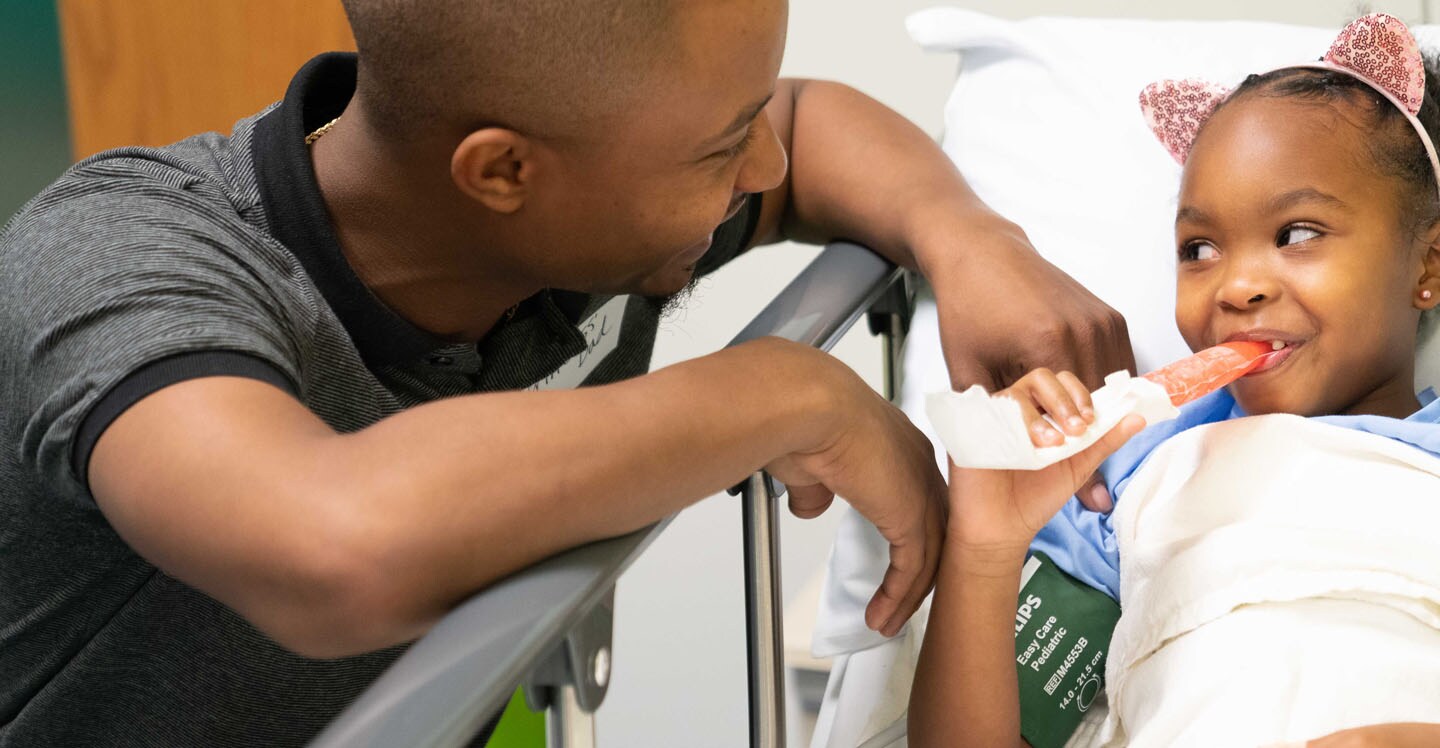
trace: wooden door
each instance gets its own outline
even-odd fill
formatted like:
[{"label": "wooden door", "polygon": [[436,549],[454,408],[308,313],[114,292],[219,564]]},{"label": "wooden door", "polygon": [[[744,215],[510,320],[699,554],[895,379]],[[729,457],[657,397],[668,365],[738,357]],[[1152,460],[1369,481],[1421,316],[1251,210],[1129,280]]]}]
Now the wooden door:
[{"label": "wooden door", "polygon": [[234,122],[281,98],[292,75],[311,55],[330,50],[354,50],[354,41],[338,0],[57,0],[68,94],[73,155],[78,159],[106,149],[126,145],[163,145],[203,131],[229,132]]}]

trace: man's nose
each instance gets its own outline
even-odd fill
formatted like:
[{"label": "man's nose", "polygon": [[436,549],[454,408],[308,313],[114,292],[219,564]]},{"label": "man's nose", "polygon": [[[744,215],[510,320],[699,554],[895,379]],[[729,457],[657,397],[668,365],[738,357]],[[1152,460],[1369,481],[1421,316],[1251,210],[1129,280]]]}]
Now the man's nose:
[{"label": "man's nose", "polygon": [[788,168],[788,157],[774,129],[771,125],[766,112],[761,112],[752,126],[761,130],[754,134],[755,142],[748,152],[738,175],[735,189],[739,192],[748,193],[759,193],[773,189],[782,183]]}]

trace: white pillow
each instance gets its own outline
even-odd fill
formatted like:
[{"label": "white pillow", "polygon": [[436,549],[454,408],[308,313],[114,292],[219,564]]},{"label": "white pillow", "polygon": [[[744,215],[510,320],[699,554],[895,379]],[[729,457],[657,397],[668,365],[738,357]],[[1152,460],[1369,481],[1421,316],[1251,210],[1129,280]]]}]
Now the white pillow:
[{"label": "white pillow", "polygon": [[[1141,372],[1159,366],[1189,353],[1173,323],[1174,279],[1173,223],[1181,169],[1146,128],[1136,100],[1143,85],[1162,78],[1201,77],[1232,87],[1249,74],[1322,56],[1339,30],[1256,22],[1215,22],[1048,18],[1009,21],[949,6],[921,11],[906,19],[910,35],[927,50],[960,53],[960,75],[945,108],[944,149],[985,202],[1023,227],[1041,253],[1126,317]],[[1440,352],[1426,342],[1417,371],[1417,387],[1440,384]],[[1424,48],[1436,48],[1440,27],[1412,27]]]}]

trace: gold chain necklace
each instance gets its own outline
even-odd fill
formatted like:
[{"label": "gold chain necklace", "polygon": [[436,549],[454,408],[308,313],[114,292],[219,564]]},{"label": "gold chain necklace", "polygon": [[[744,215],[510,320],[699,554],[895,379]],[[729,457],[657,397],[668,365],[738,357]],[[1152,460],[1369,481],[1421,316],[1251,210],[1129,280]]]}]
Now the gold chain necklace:
[{"label": "gold chain necklace", "polygon": [[306,146],[310,146],[316,141],[327,133],[334,125],[340,121],[340,117],[337,117],[323,125],[305,137],[304,142]]},{"label": "gold chain necklace", "polygon": [[[326,134],[341,118],[337,116],[333,119],[306,136],[304,140],[304,145],[309,146]],[[517,303],[506,311],[504,315],[506,321],[513,319],[518,310],[519,304]]]}]

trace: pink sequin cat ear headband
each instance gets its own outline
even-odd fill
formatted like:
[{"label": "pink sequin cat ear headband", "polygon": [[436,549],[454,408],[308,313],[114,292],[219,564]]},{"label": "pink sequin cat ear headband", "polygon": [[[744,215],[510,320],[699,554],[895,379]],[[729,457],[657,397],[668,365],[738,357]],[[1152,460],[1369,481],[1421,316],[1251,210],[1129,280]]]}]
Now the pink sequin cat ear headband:
[{"label": "pink sequin cat ear headband", "polygon": [[[1337,71],[1357,79],[1381,94],[1401,111],[1419,136],[1427,152],[1440,192],[1440,159],[1429,135],[1417,117],[1424,94],[1425,73],[1423,60],[1416,39],[1402,21],[1385,13],[1372,13],[1354,21],[1343,28],[1321,61],[1288,65],[1275,69],[1308,68]],[[1184,164],[1201,125],[1233,91],[1222,86],[1199,79],[1157,81],[1146,86],[1140,95],[1140,106],[1149,126],[1164,146],[1180,164]]]}]

